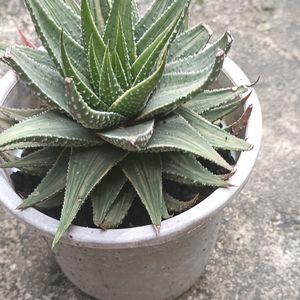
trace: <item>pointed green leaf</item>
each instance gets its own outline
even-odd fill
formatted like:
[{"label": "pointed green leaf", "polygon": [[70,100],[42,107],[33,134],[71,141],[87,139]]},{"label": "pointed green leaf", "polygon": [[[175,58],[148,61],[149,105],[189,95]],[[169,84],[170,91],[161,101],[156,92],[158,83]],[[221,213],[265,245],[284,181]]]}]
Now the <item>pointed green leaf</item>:
[{"label": "pointed green leaf", "polygon": [[117,33],[116,42],[116,46],[115,50],[120,60],[121,64],[126,76],[126,80],[128,84],[126,85],[126,89],[129,88],[129,84],[131,85],[133,81],[133,78],[130,70],[131,66],[129,52],[127,45],[126,39],[123,28],[121,19],[119,16],[118,22]]},{"label": "pointed green leaf", "polygon": [[[46,11],[42,4],[40,0],[25,0],[28,10],[29,11],[37,32],[45,48],[48,52],[51,58],[59,69],[63,68],[62,67],[60,45],[60,38],[62,27],[57,25],[50,16],[49,12]],[[65,33],[65,45],[69,54],[71,60],[74,65],[82,74],[86,75],[86,62],[84,54],[84,49],[80,44]]]},{"label": "pointed green leaf", "polygon": [[86,84],[87,80],[80,74],[72,64],[71,62],[65,46],[64,39],[64,35],[62,31],[60,44],[61,46],[61,54],[62,66],[65,76],[68,77],[72,78],[76,86],[78,93],[81,94],[87,104],[93,108],[96,108],[100,110],[104,110],[108,107],[107,106],[103,101],[101,101],[88,84]]},{"label": "pointed green leaf", "polygon": [[126,116],[127,117],[132,117],[137,115],[145,106],[147,102],[150,95],[153,91],[160,79],[163,73],[166,61],[166,52],[162,58],[160,63],[156,71],[149,77],[127,91],[117,100],[112,104],[109,110]]},{"label": "pointed green leaf", "polygon": [[189,209],[195,205],[197,203],[198,195],[196,196],[192,199],[188,201],[181,201],[176,199],[167,193],[164,193],[164,197],[167,208],[170,213],[180,213],[185,211]]},{"label": "pointed green leaf", "polygon": [[122,190],[107,214],[102,224],[101,223],[101,228],[106,229],[116,228],[120,225],[121,225],[129,210],[136,196],[136,193],[132,186],[128,185],[126,185]]},{"label": "pointed green leaf", "polygon": [[109,16],[110,10],[110,2],[107,0],[91,0],[92,7],[93,9],[95,22],[97,25],[98,30],[102,33],[104,30],[106,22]]},{"label": "pointed green leaf", "polygon": [[187,108],[181,107],[177,111],[189,124],[207,140],[207,142],[215,148],[230,150],[234,150],[241,151],[249,150],[253,147],[249,143],[230,134],[224,130],[223,130],[217,126],[212,124],[199,115],[193,111]]},{"label": "pointed green leaf", "polygon": [[78,15],[80,15],[80,7],[76,0],[65,0],[66,4]]},{"label": "pointed green leaf", "polygon": [[119,169],[112,169],[101,181],[92,192],[91,196],[93,207],[93,221],[96,226],[100,226],[103,222],[105,217],[118,196],[120,192],[127,180],[123,172]]},{"label": "pointed green leaf", "polygon": [[49,167],[53,165],[62,151],[61,148],[54,148],[48,147],[50,148],[46,148],[39,150],[38,150],[30,154],[2,164],[0,164],[0,168],[20,168],[18,169],[37,167],[35,168],[45,167]]},{"label": "pointed green leaf", "polygon": [[101,66],[96,54],[93,38],[93,36],[91,35],[88,52],[88,63],[90,78],[91,84],[93,88],[94,91],[96,91],[96,93],[99,97],[99,92],[101,77]]},{"label": "pointed green leaf", "polygon": [[[25,174],[27,174],[39,176],[45,176],[49,169],[54,163],[61,152],[61,148],[60,151],[56,153],[55,157],[45,158],[48,162],[50,161],[52,162],[48,164],[38,157],[27,157],[30,155],[27,155],[21,158],[13,154],[11,151],[7,152],[0,152],[0,157],[6,162],[2,164],[1,163],[0,168],[11,168],[15,167]],[[51,151],[54,152],[56,151]]]},{"label": "pointed green leaf", "polygon": [[69,156],[70,154],[69,150],[65,150],[58,156],[57,160],[53,166],[46,175],[38,186],[29,197],[24,200],[18,208],[23,209],[33,206],[49,198],[65,188],[66,182],[67,173]]},{"label": "pointed green leaf", "polygon": [[83,42],[85,49],[86,54],[88,54],[88,48],[91,36],[93,36],[94,47],[97,59],[101,63],[105,52],[105,45],[101,36],[93,19],[93,18],[88,1],[89,0],[82,0],[81,3],[81,14],[82,26]]},{"label": "pointed green leaf", "polygon": [[35,208],[43,210],[47,210],[48,209],[62,206],[64,198],[64,191],[61,191],[50,197],[35,205],[34,206]]},{"label": "pointed green leaf", "polygon": [[209,66],[199,72],[183,73],[176,73],[164,74],[158,87],[151,97],[142,113],[139,115],[138,120],[142,119],[146,119],[166,112],[170,112],[182,104],[209,87],[216,79],[221,72],[224,60],[224,52],[220,50]]},{"label": "pointed green leaf", "polygon": [[162,164],[161,159],[159,154],[137,154],[135,155],[130,155],[127,160],[123,168],[124,173],[131,183],[139,196],[142,202],[146,208],[148,212],[153,225],[160,226],[162,217],[162,204],[163,200],[162,193]]},{"label": "pointed green leaf", "polygon": [[189,27],[190,17],[189,7],[186,7],[184,14],[183,19],[180,26],[179,25],[178,34],[182,34],[183,32],[188,31]]},{"label": "pointed green leaf", "polygon": [[135,84],[143,80],[148,77],[151,73],[163,49],[168,47],[168,42],[178,22],[178,19],[175,19],[153,42],[153,43],[146,48],[137,59],[132,66],[132,72],[135,78]]},{"label": "pointed green leaf", "polygon": [[69,113],[69,110],[67,104],[66,91],[63,78],[57,71],[55,66],[46,52],[19,46],[15,46],[7,49],[6,53],[3,59],[8,64],[17,72],[20,77],[31,89],[38,96]]},{"label": "pointed green leaf", "polygon": [[1,114],[6,117],[6,118],[11,119],[17,122],[21,121],[29,117],[40,114],[41,113],[46,111],[48,109],[43,108],[39,108],[33,109],[27,108],[23,109],[10,107],[0,106],[0,114]]},{"label": "pointed green leaf", "polygon": [[117,113],[111,112],[104,112],[95,110],[89,107],[77,91],[73,81],[71,78],[66,78],[66,84],[68,88],[68,92],[69,96],[68,103],[71,113],[76,120],[83,126],[87,128],[96,129],[105,129],[109,128],[114,127],[121,124],[126,120],[125,117]]},{"label": "pointed green leaf", "polygon": [[[59,28],[63,28],[64,32],[69,36],[75,41],[80,40],[81,36],[80,18],[78,14],[74,12],[71,8],[60,0],[44,0],[39,2],[41,6],[45,12],[54,22]],[[33,0],[29,0],[29,2],[31,1]]]},{"label": "pointed green leaf", "polygon": [[190,185],[199,186],[208,186],[227,187],[229,183],[227,183],[218,176],[213,174],[209,171],[197,161],[195,157],[189,154],[175,153],[167,153],[162,155],[163,161],[163,173],[164,178],[177,182]]},{"label": "pointed green leaf", "polygon": [[113,70],[112,66],[109,52],[107,47],[105,53],[102,64],[101,76],[100,87],[100,95],[101,101],[108,105],[109,106],[113,104],[115,100],[119,98],[124,92],[120,86],[116,77]]},{"label": "pointed green leaf", "polygon": [[[183,16],[183,14],[190,3],[190,0],[173,0],[168,7],[161,16],[157,19],[152,19],[152,23],[147,31],[142,35],[140,39],[138,39],[137,46],[137,53],[139,54],[143,52],[165,29],[167,27],[175,20]],[[183,19],[181,18],[181,23]],[[180,23],[178,27],[179,29]]]},{"label": "pointed green leaf", "polygon": [[223,117],[228,115],[233,112],[240,107],[245,103],[243,99],[240,99],[233,101],[226,105],[222,105],[204,112],[200,115],[210,122],[214,122],[218,120],[221,120]]},{"label": "pointed green leaf", "polygon": [[169,61],[174,61],[188,56],[193,55],[204,49],[208,42],[212,34],[211,30],[208,26],[204,25],[199,25],[183,33],[176,38],[172,44],[169,53]]},{"label": "pointed green leaf", "polygon": [[201,114],[204,112],[220,106],[226,105],[235,100],[250,89],[245,86],[235,87],[227,88],[212,90],[205,91],[202,93],[196,95],[183,106],[190,108],[197,113]]},{"label": "pointed green leaf", "polygon": [[116,45],[117,30],[119,19],[121,20],[122,25],[127,46],[130,59],[131,62],[134,62],[136,58],[136,48],[134,39],[133,26],[133,13],[134,3],[133,5],[134,0],[114,0],[112,4],[111,12],[110,13],[105,30],[104,36],[104,40],[106,44],[109,42],[110,52],[111,52],[115,49]]},{"label": "pointed green leaf", "polygon": [[[124,91],[130,88],[130,84],[127,78],[127,75],[124,69],[121,61],[117,52],[115,50],[112,56],[112,66],[118,83],[122,89]],[[130,69],[126,70],[129,71],[130,71]],[[128,73],[130,72],[126,72]]]},{"label": "pointed green leaf", "polygon": [[154,1],[152,5],[146,12],[142,18],[136,23],[135,28],[135,34],[136,40],[139,40],[143,35],[153,24],[156,20],[160,19],[163,14],[174,1],[175,0],[161,0],[159,1]]},{"label": "pointed green leaf", "polygon": [[162,210],[162,217],[164,220],[167,219],[171,218],[172,216],[169,214],[168,209],[166,205],[165,197],[163,195]]},{"label": "pointed green leaf", "polygon": [[90,146],[103,143],[97,137],[94,132],[83,127],[79,124],[63,115],[55,111],[50,111],[27,119],[6,130],[0,134],[0,147],[15,143],[26,142],[40,143],[44,144],[51,143],[56,144],[59,146]]},{"label": "pointed green leaf", "polygon": [[72,148],[67,177],[65,197],[59,225],[56,235],[53,242],[53,247],[55,246],[72,223],[82,205],[92,190],[111,169],[126,156],[126,152],[110,145],[102,145],[104,146],[84,149],[85,148]]},{"label": "pointed green leaf", "polygon": [[60,145],[56,144],[55,145],[55,141],[47,141],[46,143],[38,142],[34,142],[30,141],[28,142],[15,142],[2,146],[0,146],[0,152],[19,149],[33,149],[45,147],[60,147]]},{"label": "pointed green leaf", "polygon": [[138,151],[143,148],[147,145],[153,133],[154,120],[150,120],[136,125],[126,127],[122,127],[102,132],[98,133],[101,138],[109,143],[126,150],[131,151]]},{"label": "pointed green leaf", "polygon": [[145,150],[145,151],[156,152],[186,152],[202,157],[211,161],[229,170],[232,170],[232,168],[214,149],[193,127],[189,125],[187,121],[183,117],[176,115],[174,115],[162,121],[158,122],[154,128],[154,132]]},{"label": "pointed green leaf", "polygon": [[201,70],[211,64],[211,62],[217,54],[220,48],[226,55],[230,49],[233,39],[231,35],[227,31],[221,38],[214,43],[207,47],[203,50],[193,55],[188,56],[167,64],[166,69],[166,73],[181,72],[193,72],[197,70]]}]

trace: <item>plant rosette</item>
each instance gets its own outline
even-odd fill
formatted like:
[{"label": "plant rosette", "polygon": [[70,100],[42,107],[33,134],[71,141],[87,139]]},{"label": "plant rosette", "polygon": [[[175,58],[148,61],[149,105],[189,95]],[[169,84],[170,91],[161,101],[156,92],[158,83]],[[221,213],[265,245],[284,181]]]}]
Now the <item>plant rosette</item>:
[{"label": "plant rosette", "polygon": [[[255,163],[260,145],[262,126],[260,105],[251,84],[244,74],[226,55],[231,47],[232,37],[227,32],[214,43],[208,44],[212,32],[205,24],[188,29],[188,12],[190,1],[174,0],[156,1],[144,16],[140,16],[134,0],[108,0],[81,1],[81,7],[73,0],[25,0],[26,4],[45,50],[33,48],[31,43],[22,35],[25,46],[0,47],[2,60],[15,70],[7,73],[0,83],[0,125],[4,129],[0,136],[1,170],[0,201],[12,213],[46,238],[66,276],[83,291],[99,299],[172,299],[187,290],[198,278],[206,265],[210,251],[214,247],[221,211],[243,188]],[[18,195],[10,175],[16,168],[24,174],[38,175],[41,181],[25,198]],[[124,228],[124,221],[135,203],[139,203],[153,225]],[[80,216],[92,220],[93,228],[73,225],[87,203],[91,204],[92,216]],[[190,199],[180,199],[181,193],[175,193],[167,186],[177,186],[190,192]],[[199,194],[208,186],[216,190],[200,201]],[[61,210],[59,219],[52,218],[47,211],[54,208]],[[223,152],[233,154],[236,163],[232,166]]]}]

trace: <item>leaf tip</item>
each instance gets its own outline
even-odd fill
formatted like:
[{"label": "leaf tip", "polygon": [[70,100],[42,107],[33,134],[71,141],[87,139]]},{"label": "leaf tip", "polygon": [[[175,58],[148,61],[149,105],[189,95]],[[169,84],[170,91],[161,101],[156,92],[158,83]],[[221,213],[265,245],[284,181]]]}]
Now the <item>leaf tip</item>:
[{"label": "leaf tip", "polygon": [[72,92],[74,88],[74,82],[72,78],[70,77],[65,77],[65,84],[67,88],[68,92]]},{"label": "leaf tip", "polygon": [[224,50],[223,50],[219,48],[217,51],[216,56],[214,56],[218,59],[224,58],[225,57],[225,53]]},{"label": "leaf tip", "polygon": [[23,203],[21,204],[15,208],[17,209],[15,210],[19,210],[22,211],[26,208],[23,206]]},{"label": "leaf tip", "polygon": [[33,44],[26,36],[21,29],[17,26],[17,31],[19,35],[21,42],[25,47],[34,48],[32,49],[36,48]]},{"label": "leaf tip", "polygon": [[228,30],[226,33],[226,35],[228,40],[228,44],[231,45],[233,43],[234,39],[232,35]]},{"label": "leaf tip", "polygon": [[158,225],[153,225],[156,235],[157,236],[161,235],[160,234],[161,226],[160,224]]},{"label": "leaf tip", "polygon": [[210,26],[206,24],[202,24],[202,25],[205,29],[207,32],[210,38],[213,34],[213,31]]},{"label": "leaf tip", "polygon": [[223,180],[227,181],[234,175],[235,175],[237,170],[235,169],[234,168],[231,172],[224,175],[222,177]]},{"label": "leaf tip", "polygon": [[12,50],[12,46],[8,46],[5,50],[4,56],[2,56],[6,59],[11,59],[12,57],[12,52],[11,54]]},{"label": "leaf tip", "polygon": [[255,87],[259,82],[261,78],[261,75],[259,75],[256,81],[255,81],[249,85],[248,85],[245,87],[251,88]]}]

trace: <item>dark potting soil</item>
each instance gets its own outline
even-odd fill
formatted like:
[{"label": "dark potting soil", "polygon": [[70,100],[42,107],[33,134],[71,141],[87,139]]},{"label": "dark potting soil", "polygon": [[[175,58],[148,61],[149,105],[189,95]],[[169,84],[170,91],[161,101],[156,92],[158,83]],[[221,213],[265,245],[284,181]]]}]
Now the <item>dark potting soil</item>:
[{"label": "dark potting soil", "polygon": [[[163,184],[165,191],[175,198],[184,201],[188,201],[195,197],[195,195],[199,195],[196,204],[201,202],[218,188],[205,186],[199,187],[189,186],[168,180],[164,180]],[[29,196],[40,183],[43,177],[25,174],[19,171],[18,171],[11,174],[11,178],[14,184],[16,192],[23,198]],[[122,224],[118,228],[128,228],[141,226],[151,224],[151,221],[145,208],[139,199],[136,199],[130,209]],[[90,199],[87,199],[83,205],[76,218],[73,222],[74,225],[85,227],[97,228],[94,224],[92,218],[93,215],[92,210],[92,204]],[[215,174],[220,174],[220,175],[228,173],[226,170],[206,160],[199,159],[199,162]],[[42,212],[58,220],[60,219],[61,207],[55,207],[57,208],[43,209]],[[224,159],[232,165],[236,164],[229,151],[218,151]]]}]

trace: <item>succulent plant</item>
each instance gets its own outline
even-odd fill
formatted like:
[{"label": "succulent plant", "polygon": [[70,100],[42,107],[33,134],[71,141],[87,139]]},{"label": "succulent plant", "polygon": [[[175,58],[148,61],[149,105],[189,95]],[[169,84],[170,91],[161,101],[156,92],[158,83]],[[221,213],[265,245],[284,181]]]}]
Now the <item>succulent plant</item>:
[{"label": "succulent plant", "polygon": [[[139,199],[145,207],[156,230],[160,228],[162,219],[169,218],[171,213],[183,211],[196,203],[196,197],[186,202],[176,199],[167,193],[163,183],[167,180],[190,186],[206,186],[227,187],[229,175],[223,176],[215,174],[202,165],[200,158],[227,169],[229,174],[234,169],[216,150],[221,149],[242,151],[251,149],[251,145],[231,133],[229,128],[221,128],[215,122],[241,106],[249,93],[249,87],[243,86],[218,89],[209,89],[221,72],[225,56],[229,51],[232,41],[231,35],[226,33],[214,43],[209,43],[212,32],[205,24],[188,29],[188,15],[190,0],[156,0],[144,16],[140,17],[135,0],[82,0],[80,5],[74,0],[24,0],[44,48],[33,48],[17,45],[2,49],[2,60],[12,68],[38,98],[41,106],[34,108],[17,108],[1,107],[1,126],[6,129],[0,134],[0,152],[5,161],[0,167],[5,168],[15,167],[26,173],[43,176],[41,183],[22,203],[19,208],[35,207],[39,209],[62,206],[60,222],[53,245],[57,243],[72,223],[83,204],[87,200],[92,202],[94,224],[102,228],[116,228],[123,220],[135,199]],[[27,155],[17,158],[9,150],[29,148]],[[233,127],[235,134],[242,122],[238,122]],[[246,115],[240,120],[245,121]]]}]

